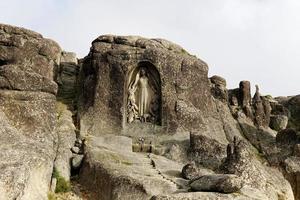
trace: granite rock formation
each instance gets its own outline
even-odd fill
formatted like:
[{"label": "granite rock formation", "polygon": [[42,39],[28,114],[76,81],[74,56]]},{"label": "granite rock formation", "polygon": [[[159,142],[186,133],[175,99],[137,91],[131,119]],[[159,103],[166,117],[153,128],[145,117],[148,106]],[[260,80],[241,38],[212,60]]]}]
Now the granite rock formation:
[{"label": "granite rock formation", "polygon": [[[226,81],[220,76],[207,77],[208,67],[204,62],[186,52],[180,47],[168,41],[157,39],[147,39],[139,37],[130,37],[106,35],[93,40],[90,54],[82,60],[79,76],[80,87],[78,124],[80,124],[80,135],[91,139],[85,149],[86,156],[81,171],[81,183],[96,193],[100,191],[95,197],[105,199],[119,199],[123,197],[139,199],[192,199],[201,198],[214,199],[219,196],[214,192],[232,192],[239,191],[239,195],[234,197],[230,194],[224,194],[223,198],[233,199],[237,198],[246,199],[293,199],[292,188],[278,168],[266,165],[275,153],[276,139],[276,131],[269,127],[271,116],[271,103],[269,99],[261,95],[258,90],[252,99],[249,81],[242,81],[237,89],[227,91],[226,86]],[[129,123],[126,112],[127,98],[130,94],[129,86],[131,74],[137,73],[141,62],[147,70],[157,70],[160,76],[161,96],[161,124],[154,124],[135,121]],[[201,192],[185,193],[192,187],[186,179],[207,180],[201,176],[211,178],[210,196]],[[233,145],[233,157],[226,147],[236,141],[242,141],[244,151],[239,151],[239,146]],[[155,179],[149,180],[147,174],[152,174],[149,170],[149,162],[160,176],[152,175]],[[219,173],[240,177],[244,184],[238,181],[232,181]],[[138,150],[150,153],[146,162],[137,152]],[[155,186],[149,187],[149,183],[156,185],[165,180],[167,185],[159,189]],[[115,150],[116,141],[126,141],[126,137],[131,139]],[[93,189],[91,180],[87,178],[96,173],[94,181],[99,184]],[[165,167],[177,166],[172,173],[165,171]],[[108,182],[103,182],[102,177],[111,177]],[[132,155],[130,146],[136,150]],[[104,192],[107,188],[109,182],[109,193]],[[194,162],[194,166],[183,164]],[[157,160],[152,159],[153,155],[157,155]],[[165,165],[159,165],[163,159]],[[247,160],[244,154],[249,155]]]},{"label": "granite rock formation", "polygon": [[57,146],[56,155],[54,163],[54,167],[60,174],[63,177],[68,181],[70,180],[71,172],[71,161],[73,157],[73,155],[71,150],[75,143],[76,139],[75,127],[73,123],[72,114],[67,108],[67,106],[59,102],[58,104],[57,102],[57,123],[56,127],[55,132],[57,135]]},{"label": "granite rock formation", "polygon": [[0,199],[47,199],[47,192],[55,189],[56,177],[52,176],[53,171],[57,171],[67,182],[72,174],[78,175],[80,184],[89,194],[89,199],[115,200],[130,199],[172,200],[213,199],[236,199],[285,200],[300,199],[299,183],[300,163],[300,105],[299,96],[274,98],[260,94],[258,87],[254,96],[251,95],[251,85],[249,81],[241,81],[238,88],[230,90],[226,89],[226,80],[219,76],[208,77],[208,67],[206,63],[185,51],[182,47],[163,39],[148,39],[136,36],[124,36],[104,35],[95,39],[88,55],[82,59],[77,59],[74,53],[62,52],[59,46],[51,40],[43,38],[40,34],[21,28],[0,24],[0,128],[1,150]]},{"label": "granite rock formation", "polygon": [[[162,114],[159,124],[161,124],[161,128],[156,128],[161,131],[173,134],[179,129],[198,129],[201,122],[200,114],[198,121],[193,123],[191,118],[192,112],[196,112],[206,105],[210,103],[209,98],[210,90],[207,75],[208,67],[204,62],[197,58],[188,54],[179,46],[170,42],[160,39],[147,39],[139,37],[124,37],[118,36],[106,35],[99,37],[92,42],[91,50],[88,56],[83,60],[80,75],[82,89],[81,87],[80,109],[80,121],[81,131],[82,135],[92,132],[99,135],[108,133],[135,132],[132,124],[127,123],[126,106],[127,105],[126,98],[129,92],[126,86],[130,84],[129,76],[142,66],[155,73],[159,73],[158,81],[161,92],[160,97],[167,100],[158,103]],[[205,114],[209,110],[200,110]]]},{"label": "granite rock formation", "polygon": [[59,62],[61,49],[54,41],[43,38],[40,34],[21,28],[0,24],[0,121],[1,125],[0,132],[0,152],[1,156],[0,167],[1,171],[0,176],[0,199],[30,199],[35,200],[46,199],[53,168],[53,164],[56,154],[56,146],[57,138],[54,133],[54,129],[56,124],[56,113],[55,109],[56,101],[57,84],[53,80],[53,69]]}]

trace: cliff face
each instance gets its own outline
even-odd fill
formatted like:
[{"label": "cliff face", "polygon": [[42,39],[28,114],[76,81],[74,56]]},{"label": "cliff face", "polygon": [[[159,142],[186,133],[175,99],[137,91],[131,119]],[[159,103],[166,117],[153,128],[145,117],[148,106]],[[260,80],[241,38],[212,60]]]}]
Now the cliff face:
[{"label": "cliff face", "polygon": [[43,38],[40,34],[21,28],[14,27],[0,24],[0,29],[0,136],[0,158],[1,156],[0,167],[1,171],[0,178],[0,199],[46,199],[53,167],[53,162],[56,152],[56,136],[53,131],[56,124],[56,114],[55,110],[57,85],[53,80],[53,67],[59,63],[60,53],[60,48],[56,43],[51,40]]},{"label": "cliff face", "polygon": [[181,47],[171,42],[161,39],[150,39],[134,36],[123,36],[103,35],[94,40],[90,52],[85,58],[78,61],[74,54],[61,51],[56,43],[32,31],[6,25],[0,25],[0,141],[5,141],[0,143],[0,199],[47,199],[47,192],[54,189],[55,181],[52,176],[53,168],[59,171],[61,176],[69,181],[71,173],[79,172],[79,181],[90,193],[90,199],[213,199],[287,199],[299,199],[300,138],[299,133],[299,96],[275,99],[260,95],[258,86],[253,99],[250,90],[250,82],[242,81],[238,88],[229,91],[226,87],[226,80],[218,76],[208,77],[208,67],[206,63],[188,53]]},{"label": "cliff face", "polygon": [[[139,68],[144,68],[148,70],[149,81],[153,80],[153,87],[157,90],[155,95],[159,96],[158,108],[160,113],[156,122],[161,126],[161,132],[175,134],[178,129],[199,129],[201,122],[201,117],[190,119],[187,113],[180,113],[189,110],[199,110],[201,107],[201,112],[207,114],[210,107],[209,94],[209,85],[207,77],[208,67],[204,62],[194,56],[189,55],[184,49],[170,42],[159,39],[147,39],[139,37],[125,37],[108,35],[102,36],[93,41],[91,51],[82,64],[81,76],[82,80],[81,86],[83,86],[81,94],[82,109],[81,122],[82,133],[85,134],[88,130],[93,132],[93,134],[102,134],[126,131],[129,132],[134,132],[134,128],[131,124],[127,123],[127,98],[129,94],[128,87],[135,81]],[[181,106],[189,106],[189,108],[178,108]]]}]

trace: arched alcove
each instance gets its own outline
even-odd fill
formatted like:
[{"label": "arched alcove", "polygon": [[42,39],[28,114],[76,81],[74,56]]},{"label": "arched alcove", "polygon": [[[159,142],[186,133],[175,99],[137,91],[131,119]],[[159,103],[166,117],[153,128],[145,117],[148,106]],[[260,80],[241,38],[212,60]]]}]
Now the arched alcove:
[{"label": "arched alcove", "polygon": [[137,66],[133,68],[129,74],[128,74],[125,88],[126,92],[125,94],[127,95],[125,99],[126,111],[125,113],[126,117],[126,122],[130,124],[133,123],[150,123],[158,125],[161,125],[161,115],[162,111],[161,104],[162,106],[161,84],[161,80],[160,75],[157,69],[151,62],[145,61],[140,61]]}]

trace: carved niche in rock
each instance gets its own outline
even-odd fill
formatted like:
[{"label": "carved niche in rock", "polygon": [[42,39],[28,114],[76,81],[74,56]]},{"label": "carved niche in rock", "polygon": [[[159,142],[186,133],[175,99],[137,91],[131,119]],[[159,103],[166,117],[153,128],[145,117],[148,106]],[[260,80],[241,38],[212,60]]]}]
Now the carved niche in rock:
[{"label": "carved niche in rock", "polygon": [[127,121],[128,123],[139,122],[143,123],[147,122],[155,124],[161,125],[161,84],[160,75],[156,68],[151,62],[143,61],[138,64],[129,74],[126,87],[127,93],[127,109],[126,107]]}]

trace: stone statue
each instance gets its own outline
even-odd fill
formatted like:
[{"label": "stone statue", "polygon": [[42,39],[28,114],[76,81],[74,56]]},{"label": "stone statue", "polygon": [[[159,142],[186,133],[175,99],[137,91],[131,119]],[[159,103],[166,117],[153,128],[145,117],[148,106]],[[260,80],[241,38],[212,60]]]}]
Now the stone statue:
[{"label": "stone statue", "polygon": [[140,72],[137,74],[135,82],[133,86],[133,88],[138,87],[139,91],[138,99],[139,105],[139,116],[144,117],[145,114],[148,114],[149,110],[149,83],[148,78],[146,74],[146,72],[144,68],[141,68]]},{"label": "stone statue", "polygon": [[131,123],[138,117],[138,106],[136,104],[134,95],[136,88],[129,88],[128,93],[129,93],[128,98],[127,108],[128,110],[128,122]]},{"label": "stone statue", "polygon": [[127,114],[127,119],[129,123],[131,123],[137,119],[143,122],[151,121],[155,121],[156,115],[158,108],[158,98],[156,93],[157,93],[156,89],[151,84],[149,78],[150,78],[147,72],[146,68],[142,67],[142,69],[141,67],[131,83],[129,85],[128,91],[127,110],[128,116]]}]

